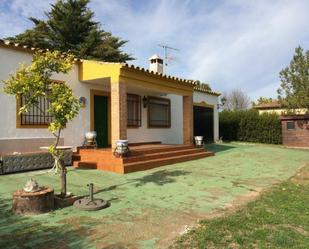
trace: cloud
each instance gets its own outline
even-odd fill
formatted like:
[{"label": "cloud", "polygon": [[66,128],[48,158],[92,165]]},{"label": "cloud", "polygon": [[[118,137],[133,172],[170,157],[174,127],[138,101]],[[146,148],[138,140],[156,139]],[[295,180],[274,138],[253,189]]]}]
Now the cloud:
[{"label": "cloud", "polygon": [[[253,99],[262,96],[275,97],[279,82],[278,74],[280,70],[288,64],[296,46],[300,45],[307,49],[309,48],[309,35],[306,31],[309,18],[307,11],[309,7],[309,1],[305,0],[261,0],[257,1],[237,0],[230,1],[226,0],[211,1],[199,0],[184,1],[172,0],[141,1],[123,0],[92,0],[90,4],[91,9],[95,11],[95,18],[103,24],[102,28],[129,41],[124,50],[132,54],[138,59],[132,63],[148,68],[148,58],[155,53],[163,54],[163,50],[156,44],[165,43],[181,50],[170,54],[175,58],[168,67],[168,73],[183,77],[209,82],[215,91],[228,91],[234,88],[239,88],[247,92]],[[30,16],[43,17],[43,10],[47,10],[51,1],[20,0],[8,1],[0,2],[0,37],[18,33],[30,25],[26,18]]]},{"label": "cloud", "polygon": [[14,36],[16,34],[23,32],[27,28],[31,28],[32,24],[28,19],[28,17],[44,18],[44,11],[49,9],[50,3],[55,2],[51,0],[34,1],[36,0],[2,0],[0,3],[0,37],[3,38],[10,36]]}]

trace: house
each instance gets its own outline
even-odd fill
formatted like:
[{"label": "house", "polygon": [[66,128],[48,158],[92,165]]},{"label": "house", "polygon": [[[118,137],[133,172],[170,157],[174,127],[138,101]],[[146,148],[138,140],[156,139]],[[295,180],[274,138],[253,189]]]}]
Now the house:
[{"label": "house", "polygon": [[[84,166],[89,166],[89,159],[92,167],[100,168],[124,173],[124,165],[127,159],[117,162],[113,159],[107,160],[111,155],[112,149],[84,150],[79,148],[83,143],[86,132],[94,130],[97,132],[97,142],[99,148],[114,147],[117,140],[127,139],[136,151],[135,156],[140,165],[133,170],[144,169],[173,162],[189,160],[209,155],[206,151],[201,151],[192,147],[194,135],[203,135],[209,140],[214,141],[218,139],[218,111],[217,106],[219,94],[198,87],[193,80],[188,80],[162,74],[163,62],[158,56],[150,57],[150,70],[127,64],[85,60],[77,60],[72,70],[66,75],[54,75],[53,80],[67,82],[73,90],[74,94],[85,103],[77,118],[68,124],[62,135],[61,144],[73,146],[78,148],[76,164],[81,166],[84,159],[82,155],[88,154],[88,161],[84,162]],[[12,96],[8,96],[0,92],[1,117],[0,136],[0,154],[19,152],[37,151],[42,146],[50,145],[53,138],[46,128],[51,119],[47,112],[43,114],[37,111],[35,107],[27,113],[19,115],[18,110],[21,104]],[[36,49],[0,40],[0,81],[8,78],[9,74],[15,71],[21,63],[31,63],[33,53]],[[42,99],[42,107],[47,111],[49,105]],[[147,159],[148,166],[140,162],[142,158]],[[152,152],[157,152],[157,156],[147,157]],[[115,169],[114,165],[122,165]],[[90,153],[93,157],[90,161]]]},{"label": "house", "polygon": [[[253,107],[259,111],[259,114],[268,113],[276,113],[279,115],[284,115],[288,114],[288,110],[281,105],[278,101],[271,101],[273,102],[259,104]],[[305,114],[307,110],[304,108],[300,108],[293,111],[297,114],[301,115]]]}]

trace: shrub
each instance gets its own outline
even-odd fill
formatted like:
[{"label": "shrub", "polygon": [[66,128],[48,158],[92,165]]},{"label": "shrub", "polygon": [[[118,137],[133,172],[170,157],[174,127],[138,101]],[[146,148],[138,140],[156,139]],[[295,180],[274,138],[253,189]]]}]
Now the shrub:
[{"label": "shrub", "polygon": [[282,139],[281,136],[281,123],[278,115],[274,113],[272,114],[266,113],[259,115],[258,110],[250,109],[252,110],[238,111],[223,111],[219,114],[220,126],[220,137],[223,137],[223,140],[232,141],[241,141],[262,143],[275,144],[281,144]]}]

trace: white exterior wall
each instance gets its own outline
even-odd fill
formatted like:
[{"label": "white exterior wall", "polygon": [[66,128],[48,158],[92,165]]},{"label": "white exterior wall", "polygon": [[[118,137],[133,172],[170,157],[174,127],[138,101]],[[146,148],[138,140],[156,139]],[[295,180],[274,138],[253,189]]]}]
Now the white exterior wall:
[{"label": "white exterior wall", "polygon": [[[79,97],[82,96],[86,97],[87,101],[85,108],[81,108],[79,114],[72,122],[68,123],[62,134],[65,145],[78,146],[82,145],[84,134],[90,130],[90,89],[102,90],[107,91],[106,86],[102,85],[89,84],[83,83],[78,80],[78,67],[76,64],[68,75],[56,75],[52,78],[56,80],[66,81],[74,91],[75,96]],[[8,96],[0,90],[0,118],[1,116],[0,125],[0,154],[5,152],[4,144],[6,140],[17,139],[25,139],[24,142],[29,141],[29,139],[38,138],[54,138],[46,128],[16,128],[16,100],[14,96]],[[0,47],[0,89],[3,87],[2,80],[8,79],[10,73],[13,73],[19,67],[20,63],[31,63],[32,55],[29,53]],[[40,148],[28,148],[32,150],[37,150]]]},{"label": "white exterior wall", "polygon": [[[8,144],[13,145],[12,140],[20,141],[24,141],[24,146],[16,146],[22,151],[26,151],[27,146],[29,151],[34,150],[39,150],[38,146],[44,145],[44,140],[46,141],[46,145],[50,143],[52,136],[50,132],[45,128],[16,128],[16,100],[14,96],[9,96],[2,92],[0,92],[0,147],[0,153],[8,153],[9,148],[5,148]],[[84,134],[90,130],[90,89],[105,91],[110,91],[110,87],[105,85],[81,83],[78,78],[78,66],[76,64],[70,73],[66,75],[61,74],[53,76],[53,79],[67,82],[73,90],[76,97],[84,96],[87,100],[86,107],[81,109],[78,116],[71,122],[67,124],[67,127],[63,130],[62,137],[64,141],[64,145],[77,146],[82,145]],[[161,141],[164,143],[179,144],[183,143],[183,135],[182,96],[172,95],[165,96],[171,99],[171,128],[155,128],[147,129],[147,108],[142,108],[142,126],[139,128],[128,128],[127,132],[128,138],[130,142],[138,142]],[[3,85],[2,80],[8,79],[10,73],[14,73],[21,63],[30,64],[33,56],[29,53],[12,49],[0,47],[0,89]],[[34,139],[41,142],[35,143],[36,147],[31,149],[27,144]]]},{"label": "white exterior wall", "polygon": [[[72,122],[68,123],[62,134],[64,145],[77,146],[82,145],[84,134],[90,130],[90,89],[105,91],[110,91],[110,86],[101,84],[89,84],[78,81],[78,65],[75,65],[69,74],[65,75],[55,75],[53,79],[67,82],[73,90],[76,97],[84,96],[87,100],[86,107],[81,109],[78,116]],[[164,97],[171,99],[171,128],[147,128],[147,108],[142,108],[142,126],[138,128],[128,128],[127,135],[129,142],[138,142],[161,141],[162,143],[179,144],[183,144],[183,103],[182,96],[170,94]],[[42,144],[42,140],[46,139],[48,145],[53,137],[49,131],[45,128],[16,128],[16,100],[14,96],[8,96],[0,90],[0,154],[4,152],[8,140],[25,141],[25,143],[31,139],[40,140],[40,147]],[[31,63],[32,55],[29,53],[12,49],[0,47],[0,89],[3,87],[2,80],[8,79],[10,73],[14,73],[21,63]],[[218,112],[217,107],[218,97],[200,92],[194,92],[193,100],[198,103],[205,102],[214,106],[214,138],[218,140]],[[37,150],[40,148],[31,148],[30,146],[29,150]],[[143,96],[142,92],[136,93]],[[152,94],[155,96],[159,94]],[[15,144],[11,142],[8,144]],[[26,144],[23,148],[27,147]]]},{"label": "white exterior wall", "polygon": [[[147,108],[142,108],[142,126],[138,128],[127,128],[127,135],[129,142],[138,142],[161,141],[162,143],[171,144],[183,144],[183,118],[182,107],[183,103],[182,96],[174,95],[169,94],[163,98],[169,98],[171,101],[171,128],[148,128],[147,117]],[[144,96],[139,93],[141,96]]]},{"label": "white exterior wall", "polygon": [[193,97],[193,102],[196,103],[205,103],[211,105],[213,105],[214,111],[214,121],[213,119],[214,125],[214,139],[215,141],[219,139],[219,117],[217,105],[218,103],[218,96],[207,94],[208,93],[199,92],[195,91]]}]

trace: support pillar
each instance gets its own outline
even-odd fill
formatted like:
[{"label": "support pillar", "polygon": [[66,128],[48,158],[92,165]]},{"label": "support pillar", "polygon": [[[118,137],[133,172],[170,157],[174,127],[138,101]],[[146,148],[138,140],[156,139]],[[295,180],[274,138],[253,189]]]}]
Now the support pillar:
[{"label": "support pillar", "polygon": [[183,96],[183,144],[188,145],[192,145],[193,143],[193,97],[192,95],[190,96]]},{"label": "support pillar", "polygon": [[115,147],[116,140],[127,139],[127,97],[126,86],[124,83],[118,82],[112,82],[111,85],[111,145],[114,150]]}]

